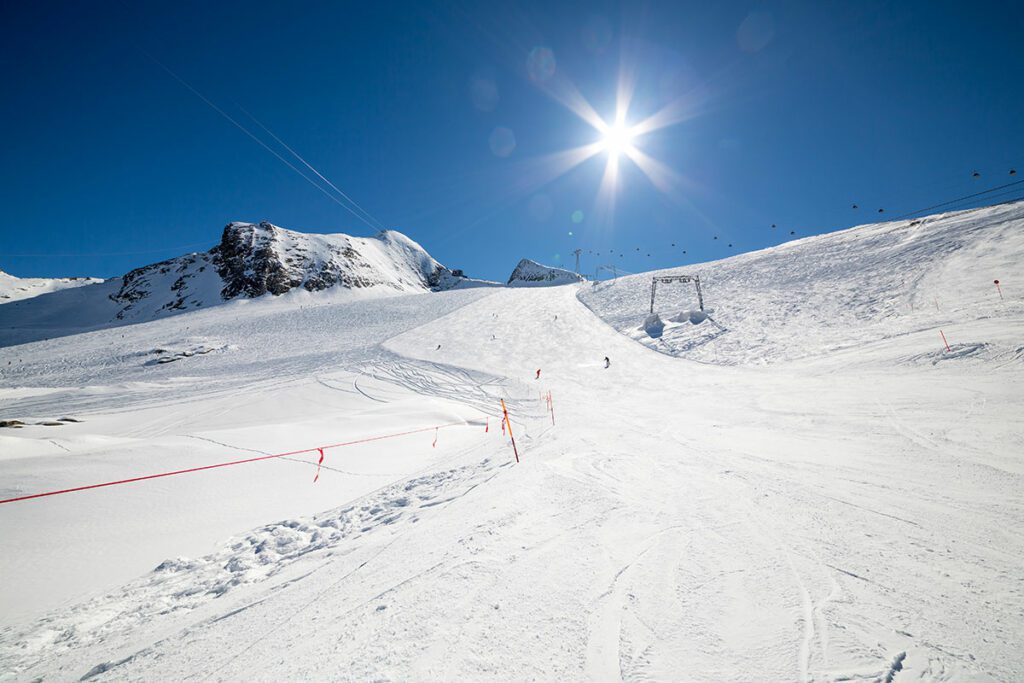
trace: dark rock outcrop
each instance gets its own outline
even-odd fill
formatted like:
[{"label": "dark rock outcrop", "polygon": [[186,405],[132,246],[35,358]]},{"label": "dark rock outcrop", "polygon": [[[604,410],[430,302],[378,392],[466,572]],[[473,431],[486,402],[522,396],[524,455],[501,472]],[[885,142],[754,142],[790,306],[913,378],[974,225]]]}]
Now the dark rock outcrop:
[{"label": "dark rock outcrop", "polygon": [[234,222],[224,227],[220,243],[205,253],[195,253],[136,269],[121,277],[121,288],[109,298],[122,306],[116,317],[137,316],[145,308],[153,315],[165,311],[183,310],[240,298],[254,298],[269,294],[277,296],[300,287],[312,293],[333,287],[356,288],[384,287],[409,292],[450,289],[462,281],[428,255],[420,245],[396,231],[385,231],[373,238],[359,238],[342,235],[305,234],[282,229],[267,222],[253,223]]}]

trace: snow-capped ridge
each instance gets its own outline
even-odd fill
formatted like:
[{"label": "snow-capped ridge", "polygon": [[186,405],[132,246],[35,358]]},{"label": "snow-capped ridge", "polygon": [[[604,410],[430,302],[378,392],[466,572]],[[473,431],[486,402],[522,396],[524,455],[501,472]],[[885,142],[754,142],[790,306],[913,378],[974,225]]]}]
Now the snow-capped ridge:
[{"label": "snow-capped ridge", "polygon": [[373,237],[355,237],[343,234],[311,234],[287,230],[264,220],[256,223],[235,221],[224,226],[220,241],[208,251],[196,252],[133,269],[121,277],[99,282],[96,286],[55,293],[27,302],[15,302],[6,312],[3,328],[8,332],[0,340],[0,345],[10,345],[132,322],[144,322],[174,314],[203,309],[235,301],[288,294],[299,298],[331,289],[332,296],[363,298],[501,285],[468,277],[460,270],[452,271],[437,261],[420,245],[399,231],[385,230]]},{"label": "snow-capped ridge", "polygon": [[123,277],[121,289],[109,298],[123,307],[117,313],[118,318],[155,316],[170,311],[193,309],[239,298],[257,298],[268,294],[276,296],[300,288],[313,293],[337,286],[351,290],[376,288],[396,292],[437,291],[457,286],[460,280],[428,254],[419,244],[397,231],[389,230],[367,239],[340,234],[306,234],[285,229],[265,221],[250,223],[235,221],[225,226],[219,243],[207,252],[190,254],[133,270]]},{"label": "snow-capped ridge", "polygon": [[41,278],[20,278],[0,270],[0,304],[32,298],[40,295],[71,288],[80,287],[103,282],[101,278],[85,277]]},{"label": "snow-capped ridge", "polygon": [[564,269],[544,265],[530,259],[523,258],[517,265],[510,276],[508,282],[509,286],[541,286],[571,284],[585,280],[581,275]]}]

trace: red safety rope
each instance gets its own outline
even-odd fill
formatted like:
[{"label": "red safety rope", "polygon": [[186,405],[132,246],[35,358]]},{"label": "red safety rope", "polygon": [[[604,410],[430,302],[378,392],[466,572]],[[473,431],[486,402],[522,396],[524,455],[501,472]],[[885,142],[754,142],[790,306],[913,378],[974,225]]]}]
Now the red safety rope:
[{"label": "red safety rope", "polygon": [[322,464],[322,452],[327,449],[336,448],[397,437],[465,424],[464,422],[454,422],[448,424],[433,426],[397,433],[382,435],[324,446],[250,458],[143,476],[40,493],[0,500],[0,504],[9,503],[105,487],[213,469],[253,462],[320,451]]}]

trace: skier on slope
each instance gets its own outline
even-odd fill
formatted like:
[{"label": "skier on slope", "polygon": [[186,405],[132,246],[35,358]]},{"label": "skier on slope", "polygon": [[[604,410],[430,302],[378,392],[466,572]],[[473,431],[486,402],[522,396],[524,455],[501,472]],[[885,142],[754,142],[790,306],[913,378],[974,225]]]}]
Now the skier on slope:
[{"label": "skier on slope", "polygon": [[605,366],[605,369],[608,369],[610,366],[610,360],[608,356],[604,357]]},{"label": "skier on slope", "polygon": [[541,373],[541,369],[537,369],[535,379],[539,379]]}]

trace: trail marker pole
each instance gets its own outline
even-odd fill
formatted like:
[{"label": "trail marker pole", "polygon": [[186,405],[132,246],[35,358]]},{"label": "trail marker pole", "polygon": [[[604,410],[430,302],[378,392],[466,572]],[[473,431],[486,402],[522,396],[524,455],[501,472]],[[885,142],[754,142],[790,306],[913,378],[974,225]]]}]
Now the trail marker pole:
[{"label": "trail marker pole", "polygon": [[501,399],[501,404],[504,416],[504,424],[507,424],[508,430],[508,434],[511,440],[514,451],[516,462],[519,463],[519,458],[517,448],[515,443],[510,421],[508,417],[507,409],[503,399]]},{"label": "trail marker pole", "polygon": [[549,390],[547,397],[548,404],[549,410],[551,417],[552,426],[556,425],[555,424],[555,420],[553,408],[553,400],[551,392]]},{"label": "trail marker pole", "polygon": [[1001,302],[1003,300],[1003,296],[1001,292],[1000,282],[997,278],[996,280],[995,278],[994,283],[997,288],[1000,298]]},{"label": "trail marker pole", "polygon": [[438,429],[435,429],[435,436],[434,440],[432,444],[432,448],[436,448],[438,437]]},{"label": "trail marker pole", "polygon": [[318,448],[317,450],[319,453],[319,461],[318,461],[316,473],[313,484],[317,483],[321,469],[322,464],[324,459],[324,452],[323,448]]},{"label": "trail marker pole", "polygon": [[946,349],[947,352],[951,352],[951,349],[948,343],[942,330],[940,330],[940,334],[945,345]]}]

